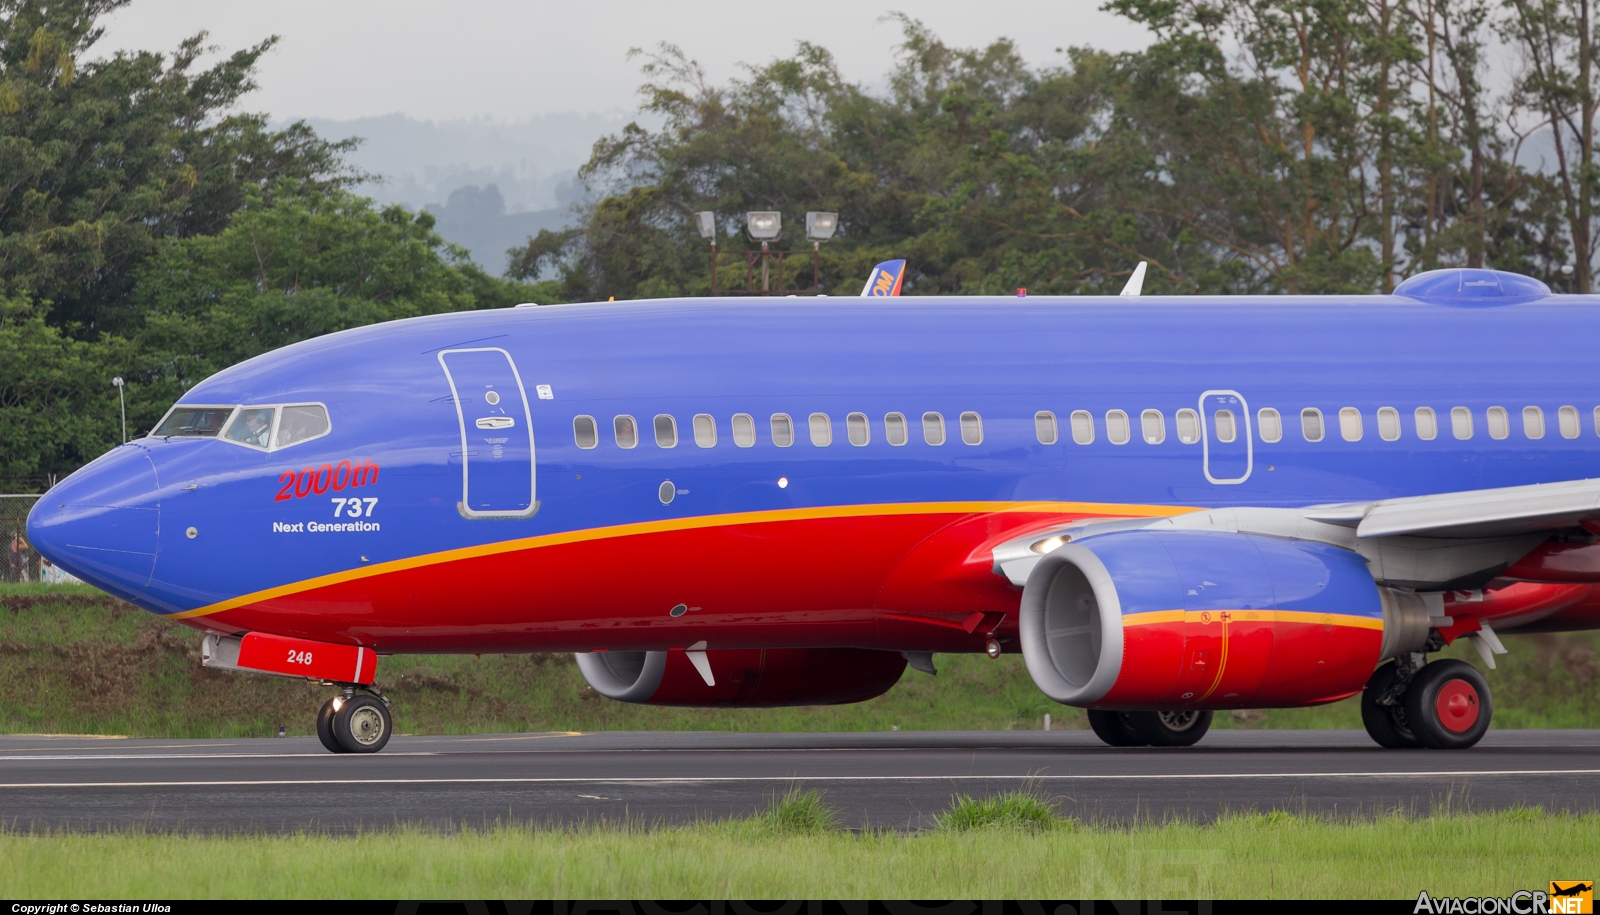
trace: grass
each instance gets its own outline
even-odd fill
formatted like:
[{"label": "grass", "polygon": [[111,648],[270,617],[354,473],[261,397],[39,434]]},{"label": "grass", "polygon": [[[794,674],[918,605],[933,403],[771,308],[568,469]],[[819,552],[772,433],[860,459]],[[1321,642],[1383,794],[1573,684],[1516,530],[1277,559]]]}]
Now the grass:
[{"label": "grass", "polygon": [[[199,633],[110,599],[90,587],[0,584],[0,732],[117,734],[169,738],[269,736],[282,724],[292,736],[311,734],[314,709],[326,698],[327,690],[301,681],[207,670],[199,664]],[[431,734],[576,730],[848,731],[1037,729],[1048,712],[1056,728],[1086,728],[1083,712],[1050,702],[1033,686],[1019,656],[939,655],[937,678],[909,670],[887,695],[869,702],[842,706],[784,709],[674,709],[632,705],[605,700],[586,685],[569,655],[401,656],[382,659],[378,679],[394,702],[397,728],[401,734]],[[1496,727],[1600,727],[1600,637],[1595,633],[1506,637],[1511,652],[1488,677],[1495,691]],[[1216,728],[1360,728],[1359,711],[1353,699],[1319,708],[1218,713]],[[1444,653],[1477,662],[1471,649],[1462,644]]]},{"label": "grass", "polygon": [[1114,829],[1056,819],[1048,802],[1024,794],[957,802],[936,829],[915,833],[838,830],[821,795],[809,793],[776,798],[769,810],[746,819],[651,829],[635,822],[565,827],[498,826],[447,833],[405,828],[350,836],[318,834],[211,836],[174,833],[0,833],[0,885],[17,898],[369,897],[373,898],[1414,898],[1421,889],[1433,896],[1508,895],[1518,889],[1543,889],[1550,879],[1587,878],[1600,854],[1600,816],[1548,814],[1535,809],[1416,818],[1396,815],[1342,820],[1284,814],[1225,817],[1207,826],[1182,821]]}]

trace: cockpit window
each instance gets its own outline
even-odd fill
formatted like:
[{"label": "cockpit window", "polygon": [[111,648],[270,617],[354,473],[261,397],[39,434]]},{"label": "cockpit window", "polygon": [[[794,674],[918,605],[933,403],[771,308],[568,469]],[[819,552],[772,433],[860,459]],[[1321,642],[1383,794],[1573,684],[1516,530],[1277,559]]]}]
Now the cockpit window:
[{"label": "cockpit window", "polygon": [[282,413],[273,445],[274,449],[282,448],[325,435],[330,431],[330,425],[326,408],[319,404],[284,405],[281,409]]},{"label": "cockpit window", "polygon": [[273,407],[246,407],[241,409],[227,428],[224,437],[228,440],[256,448],[266,449],[269,445],[275,411]]},{"label": "cockpit window", "polygon": [[188,406],[180,405],[173,408],[152,433],[152,437],[216,437],[234,410],[234,406]]}]

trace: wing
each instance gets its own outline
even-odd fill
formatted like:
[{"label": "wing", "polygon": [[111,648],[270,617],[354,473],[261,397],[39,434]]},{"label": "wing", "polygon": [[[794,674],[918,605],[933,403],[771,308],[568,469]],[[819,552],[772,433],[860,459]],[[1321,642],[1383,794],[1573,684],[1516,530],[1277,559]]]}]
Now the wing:
[{"label": "wing", "polygon": [[1556,532],[1572,529],[1584,522],[1600,521],[1600,480],[1593,479],[1289,509],[1245,507],[1197,511],[1168,518],[1076,521],[1008,541],[994,549],[994,571],[1021,587],[1040,557],[1065,541],[1121,530],[1138,528],[1231,531],[1322,542],[1362,554],[1379,583],[1425,591],[1481,588]]}]

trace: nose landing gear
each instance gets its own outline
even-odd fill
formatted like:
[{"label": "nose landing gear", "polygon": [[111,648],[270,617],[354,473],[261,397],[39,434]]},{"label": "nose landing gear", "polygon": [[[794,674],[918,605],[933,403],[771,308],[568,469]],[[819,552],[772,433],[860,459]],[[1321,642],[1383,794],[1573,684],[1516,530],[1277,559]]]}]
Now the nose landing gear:
[{"label": "nose landing gear", "polygon": [[343,695],[331,698],[321,707],[316,717],[316,729],[319,740],[325,748],[334,753],[376,753],[384,747],[392,733],[392,720],[387,699],[373,686],[362,687],[372,694],[358,693],[353,685],[335,684],[343,686]]}]

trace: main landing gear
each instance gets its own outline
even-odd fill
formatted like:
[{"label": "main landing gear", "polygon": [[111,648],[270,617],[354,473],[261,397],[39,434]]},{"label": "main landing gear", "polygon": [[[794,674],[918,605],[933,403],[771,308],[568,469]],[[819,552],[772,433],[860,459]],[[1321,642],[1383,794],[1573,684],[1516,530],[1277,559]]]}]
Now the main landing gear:
[{"label": "main landing gear", "polygon": [[1196,710],[1122,712],[1091,709],[1087,713],[1090,725],[1097,736],[1110,746],[1119,747],[1154,746],[1163,747],[1190,747],[1204,736],[1213,721],[1213,712]]},{"label": "main landing gear", "polygon": [[1472,666],[1459,660],[1443,659],[1424,664],[1424,654],[1416,651],[1379,667],[1369,680],[1361,699],[1362,720],[1371,738],[1385,748],[1427,747],[1437,749],[1463,749],[1475,745],[1488,729],[1493,708],[1486,679]]},{"label": "main landing gear", "polygon": [[365,687],[371,694],[357,693],[355,686],[343,684],[343,694],[329,699],[318,712],[316,719],[317,735],[323,746],[332,753],[376,753],[384,747],[392,733],[392,720],[387,699],[374,687]]}]

